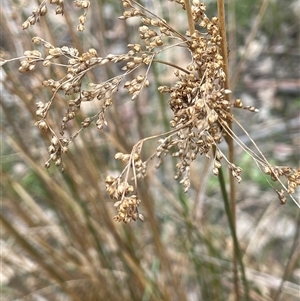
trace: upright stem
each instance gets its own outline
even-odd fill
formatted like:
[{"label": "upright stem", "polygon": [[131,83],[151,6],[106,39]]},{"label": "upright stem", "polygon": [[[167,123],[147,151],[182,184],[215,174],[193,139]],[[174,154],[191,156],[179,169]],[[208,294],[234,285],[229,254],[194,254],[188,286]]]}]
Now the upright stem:
[{"label": "upright stem", "polygon": [[[234,244],[233,253],[234,278],[234,282],[236,301],[240,300],[239,288],[238,265],[237,261],[239,250],[235,233],[236,223],[235,193],[235,182],[234,178],[230,172],[229,176],[230,190],[230,207],[231,227]],[[222,39],[221,47],[221,51],[223,58],[224,66],[223,64],[223,69],[226,76],[224,86],[225,89],[229,89],[229,82],[228,61],[226,32],[225,17],[224,0],[217,0],[218,10],[219,25],[220,35]],[[191,5],[190,0],[184,0],[188,21],[191,36],[195,31],[195,27],[193,19]],[[228,158],[233,164],[234,160],[234,146],[233,139],[229,136],[225,137],[228,147]],[[229,120],[228,125],[229,129],[232,129],[232,122]],[[229,94],[226,94],[226,99],[230,102]],[[243,280],[246,284],[246,280],[244,276]]]},{"label": "upright stem", "polygon": [[226,185],[225,180],[222,169],[220,167],[218,176],[222,195],[224,203],[225,210],[229,224],[230,229],[233,241],[234,248],[236,256],[237,259],[240,265],[241,272],[241,276],[244,288],[245,301],[250,301],[249,294],[249,288],[246,276],[245,268],[242,260],[242,256],[239,245],[235,227],[234,225],[232,213],[230,208],[230,204],[228,199],[228,195],[226,189]]},{"label": "upright stem", "polygon": [[[229,82],[228,59],[228,54],[226,34],[225,10],[224,7],[224,0],[218,0],[217,2],[218,10],[218,14],[220,35],[222,39],[221,48],[223,59],[224,64],[223,67],[226,76],[225,81],[225,89],[229,89]],[[235,181],[233,176],[230,172],[229,176],[230,190],[230,206],[234,229],[236,226],[236,219],[235,196]],[[237,257],[236,249],[234,247],[233,254],[234,278],[236,301],[240,300],[240,296],[239,291]],[[235,162],[234,161],[234,145],[233,140],[229,135],[225,136],[228,147],[228,158],[231,163]],[[232,123],[230,120],[228,123],[228,127],[232,130]],[[230,98],[229,94],[226,94],[226,98],[230,103]]]},{"label": "upright stem", "polygon": [[[228,31],[227,29],[228,35],[228,44],[230,51],[230,56],[229,69],[232,70],[234,66],[235,67],[236,67],[237,57],[236,36],[236,18],[235,11],[236,1],[234,0],[229,0],[228,3],[228,11],[227,15],[228,21]],[[234,89],[232,85],[232,84],[231,80],[230,83],[231,89],[235,90]]]},{"label": "upright stem", "polygon": [[184,0],[186,12],[187,13],[188,23],[191,36],[195,31],[195,27],[192,15],[192,12],[190,0]]}]

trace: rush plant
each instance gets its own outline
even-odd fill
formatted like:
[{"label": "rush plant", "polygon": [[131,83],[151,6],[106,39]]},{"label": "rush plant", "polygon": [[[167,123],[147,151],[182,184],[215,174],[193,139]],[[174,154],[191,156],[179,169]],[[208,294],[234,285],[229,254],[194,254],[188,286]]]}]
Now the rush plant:
[{"label": "rush plant", "polygon": [[[138,101],[139,94],[150,85],[148,75],[153,64],[163,64],[171,67],[178,81],[169,86],[159,86],[158,91],[169,95],[168,105],[173,114],[170,123],[172,130],[150,137],[146,137],[136,143],[129,154],[117,153],[114,158],[121,161],[126,165],[118,177],[106,176],[106,188],[109,196],[115,200],[115,206],[118,212],[114,219],[127,223],[132,220],[144,219],[137,209],[142,200],[138,194],[137,179],[147,176],[147,166],[150,160],[157,158],[157,168],[162,164],[165,156],[169,154],[177,159],[175,179],[179,179],[186,192],[190,186],[190,166],[198,156],[203,155],[213,161],[212,174],[218,175],[223,162],[237,182],[242,181],[242,169],[235,165],[233,161],[222,152],[218,146],[222,140],[233,140],[249,154],[262,172],[270,176],[271,180],[280,182],[282,190],[275,189],[281,202],[286,203],[286,195],[290,196],[299,208],[299,205],[292,195],[300,184],[300,170],[296,168],[272,166],[252,140],[257,152],[254,152],[241,142],[232,129],[232,123],[242,126],[235,118],[233,109],[243,109],[253,112],[259,112],[254,106],[244,106],[240,99],[230,100],[230,92],[227,79],[227,51],[220,30],[223,26],[217,17],[210,18],[205,14],[206,8],[204,3],[196,0],[192,2],[180,0],[176,1],[186,12],[190,28],[183,34],[171,26],[163,19],[153,13],[134,0],[123,0],[124,13],[119,19],[139,18],[141,25],[139,29],[140,43],[127,44],[128,51],[123,54],[108,54],[104,57],[98,56],[96,49],[92,48],[81,53],[77,48],[53,45],[41,37],[33,37],[31,42],[44,48],[25,51],[21,61],[19,72],[32,74],[39,63],[45,68],[54,70],[55,77],[42,80],[42,85],[52,94],[47,102],[38,101],[36,113],[37,119],[35,126],[49,135],[50,144],[48,148],[49,157],[45,164],[46,169],[53,163],[64,171],[66,167],[63,158],[72,142],[93,123],[100,131],[108,125],[105,116],[108,109],[113,105],[115,95],[120,89],[124,89],[130,94],[133,101]],[[103,68],[108,64],[121,64],[123,72],[119,75],[102,82],[85,81],[87,74],[97,68]],[[81,123],[80,129],[73,133],[67,130],[68,125],[77,117],[83,102],[98,102],[100,108],[97,114],[85,118]],[[188,65],[160,60],[158,55],[167,51],[175,51],[178,47],[185,48],[190,57]],[[53,105],[59,94],[66,99],[66,106],[62,115],[59,129],[49,116]],[[48,12],[47,1],[43,1],[22,25],[24,30],[33,25]],[[74,5],[83,9],[84,13],[79,18],[78,31],[83,31],[91,1],[74,1]],[[156,140],[158,145],[155,152],[148,158],[142,158],[141,153],[143,145],[148,140]],[[56,5],[56,14],[64,14],[64,1],[52,1],[48,3]],[[2,65],[14,59],[2,60]],[[125,81],[130,74],[134,79]]]},{"label": "rush plant", "polygon": [[[75,45],[58,45],[49,32],[32,37],[32,44],[22,56],[11,58],[4,55],[0,62],[4,69],[16,60],[20,62],[19,71],[44,94],[44,99],[30,99],[36,102],[34,123],[48,142],[45,166],[51,172],[51,165],[56,166],[69,177],[74,179],[75,187],[80,181],[68,168],[68,156],[74,156],[70,170],[79,163],[87,166],[86,175],[95,174],[91,161],[85,163],[87,150],[91,145],[86,141],[93,141],[95,134],[90,133],[92,127],[97,128],[97,136],[106,135],[108,129],[118,127],[118,121],[110,117],[119,98],[126,99],[126,94],[135,103],[139,103],[147,89],[152,93],[155,85],[155,66],[159,65],[169,69],[175,79],[167,85],[160,85],[151,101],[156,102],[161,96],[168,100],[163,103],[168,121],[168,126],[161,125],[157,133],[143,137],[131,144],[123,135],[118,142],[113,141],[112,145],[119,150],[114,154],[115,166],[123,165],[121,172],[109,171],[102,180],[117,212],[113,219],[117,222],[145,221],[146,217],[139,211],[139,206],[143,201],[142,182],[154,172],[152,165],[159,169],[165,162],[166,156],[172,156],[174,164],[174,176],[186,193],[191,185],[191,171],[193,163],[201,156],[210,163],[211,174],[218,177],[226,212],[230,225],[234,248],[233,258],[235,295],[238,301],[240,296],[238,264],[241,269],[244,296],[250,301],[249,290],[235,228],[235,183],[242,182],[243,170],[235,164],[234,149],[237,145],[252,158],[257,167],[266,177],[283,205],[289,196],[300,209],[299,204],[293,195],[300,184],[300,168],[285,166],[273,166],[235,116],[236,110],[244,110],[246,114],[259,113],[257,107],[244,105],[242,99],[231,99],[228,64],[230,50],[227,46],[224,7],[223,1],[217,0],[218,16],[207,16],[206,5],[198,0],[176,0],[172,5],[179,5],[185,14],[187,27],[182,33],[182,27],[176,28],[173,24],[135,0],[119,0],[123,7],[123,13],[119,18],[122,22],[138,21],[138,41],[132,38],[124,53],[103,53],[99,44],[87,49],[79,42],[75,31],[71,32]],[[149,279],[141,272],[138,259],[130,257],[131,246],[125,246],[124,260],[139,280],[137,291],[131,293],[139,295],[139,289],[147,292],[153,290],[153,300],[172,300],[172,292],[153,289],[153,279]],[[89,240],[105,254],[94,238],[95,230],[101,228],[87,213],[89,205],[78,206],[65,191],[55,183],[56,197],[64,199],[76,213],[71,217],[66,214],[65,220],[70,221],[75,216],[90,232]],[[57,15],[70,15],[69,6],[62,0],[43,0],[32,12],[22,25],[24,32],[42,23],[45,16],[51,13],[49,7],[53,6]],[[82,11],[76,29],[81,35],[89,21],[89,11],[93,8],[94,2],[75,0],[74,5]],[[43,266],[74,300],[81,300],[69,286],[65,286],[61,276],[46,263],[38,257]],[[233,129],[233,124],[242,129],[253,143],[251,148],[242,142]],[[46,188],[51,185],[50,176],[44,174],[32,159],[27,159],[47,183]],[[4,218],[6,228],[18,238],[33,255],[34,250],[19,236]],[[91,198],[101,190],[96,176],[92,182],[95,190],[86,193]],[[98,111],[89,115],[83,108],[86,103],[94,103]],[[108,226],[117,242],[123,245],[113,224],[106,220]],[[185,59],[178,58],[168,61],[166,53],[184,53]],[[102,72],[108,74],[108,68],[113,65],[118,73],[103,79]],[[76,144],[81,144],[80,157],[69,150]],[[224,169],[228,170],[230,191],[226,191]],[[84,262],[79,251],[74,251],[75,257]],[[160,243],[156,241],[158,251],[164,256]],[[219,146],[223,142],[227,143],[227,152]],[[158,235],[155,224],[151,230]],[[78,244],[84,249],[85,241]],[[170,267],[166,264],[165,269],[170,273]],[[88,251],[89,259],[94,258]],[[176,286],[177,280],[170,286]],[[147,152],[144,145],[149,145]]]}]

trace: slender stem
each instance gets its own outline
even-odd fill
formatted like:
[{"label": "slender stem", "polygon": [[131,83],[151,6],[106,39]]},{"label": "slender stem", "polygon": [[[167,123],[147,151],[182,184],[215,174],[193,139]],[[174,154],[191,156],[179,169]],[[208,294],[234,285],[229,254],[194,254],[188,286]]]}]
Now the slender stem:
[{"label": "slender stem", "polygon": [[[218,8],[219,28],[221,39],[222,37],[221,50],[224,64],[223,69],[226,76],[225,81],[225,89],[229,89],[229,82],[228,59],[228,55],[226,33],[225,11],[224,6],[224,0],[218,0],[217,3]],[[233,223],[233,227],[236,228],[236,219],[235,196],[235,180],[232,174],[230,172],[229,176],[230,190],[230,206]],[[239,282],[237,262],[237,257],[236,250],[234,247],[233,258],[234,274],[234,278],[236,301],[240,300],[239,289]],[[235,162],[234,161],[234,145],[232,137],[226,135],[226,141],[228,145],[228,158],[231,163]],[[229,129],[232,129],[232,122],[230,120],[228,124]],[[226,94],[226,98],[230,103],[230,98],[229,94]]]},{"label": "slender stem", "polygon": [[169,62],[157,59],[154,59],[151,61],[166,65],[170,66],[182,71],[183,72],[187,73],[185,74],[189,74],[192,73],[187,70],[179,66]]},{"label": "slender stem", "polygon": [[[237,58],[237,47],[236,34],[237,30],[236,25],[236,1],[234,0],[229,0],[228,3],[228,15],[227,13],[228,21],[228,44],[230,51],[230,56],[229,69],[231,70],[236,66]],[[230,82],[230,85],[232,89],[232,82]]]},{"label": "slender stem", "polygon": [[245,295],[245,299],[246,301],[250,301],[249,294],[249,288],[248,283],[246,277],[244,265],[242,260],[242,256],[237,237],[236,232],[236,230],[232,213],[230,206],[230,203],[228,199],[228,195],[226,189],[226,185],[224,177],[222,168],[220,168],[219,171],[218,177],[221,189],[221,191],[224,202],[225,209],[233,241],[235,253],[241,269],[241,275],[244,288]]},{"label": "slender stem", "polygon": [[188,23],[191,36],[195,31],[195,27],[193,18],[192,13],[191,5],[190,0],[184,0],[186,12],[187,13]]},{"label": "slender stem", "polygon": [[[157,96],[159,100],[160,112],[161,114],[164,127],[164,128],[166,132],[170,130],[170,126],[168,117],[167,110],[166,102],[164,99],[164,95],[161,93],[157,93]],[[154,75],[154,79],[157,89],[160,85],[159,82],[159,72],[158,67],[155,63],[154,65],[153,63],[152,68]]]},{"label": "slender stem", "polygon": [[[223,56],[224,66],[223,64],[223,69],[226,75],[225,82],[225,89],[229,89],[229,81],[228,60],[227,49],[226,30],[225,19],[224,0],[218,0],[218,9],[219,23],[220,33],[222,40],[221,47],[221,51]],[[235,183],[234,178],[230,173],[230,192],[231,208],[233,215],[234,221],[235,223]],[[234,159],[234,146],[232,137],[228,136],[226,136],[226,141],[228,145],[229,152],[229,156],[228,157],[230,162],[233,163]],[[232,129],[232,123],[230,120],[228,123],[228,127],[231,131]],[[226,97],[229,102],[230,100],[230,95],[226,93]]]}]

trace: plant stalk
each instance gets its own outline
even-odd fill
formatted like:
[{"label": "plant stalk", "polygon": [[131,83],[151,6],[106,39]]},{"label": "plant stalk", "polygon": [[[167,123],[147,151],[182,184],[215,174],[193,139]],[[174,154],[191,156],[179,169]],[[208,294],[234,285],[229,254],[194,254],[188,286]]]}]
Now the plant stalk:
[{"label": "plant stalk", "polygon": [[187,17],[188,21],[189,29],[191,36],[195,31],[195,27],[193,18],[192,13],[191,5],[190,0],[184,0],[186,12],[187,13]]},{"label": "plant stalk", "polygon": [[[221,46],[221,51],[223,58],[224,66],[223,64],[223,69],[226,76],[224,86],[225,89],[229,89],[229,82],[228,59],[228,51],[226,35],[226,24],[225,17],[224,0],[218,0],[217,3],[218,11],[219,27],[220,35],[222,39]],[[235,180],[232,174],[230,172],[229,176],[230,190],[230,207],[233,224],[234,229],[236,226],[236,219],[235,184]],[[239,282],[237,261],[237,257],[236,248],[234,248],[233,253],[233,266],[234,280],[236,301],[240,301],[239,288]],[[235,162],[234,161],[234,145],[232,137],[228,136],[225,137],[228,147],[228,158],[231,163]],[[232,121],[228,121],[228,126],[231,131],[232,128]],[[229,94],[226,94],[226,98],[230,103],[230,98]]]},{"label": "plant stalk", "polygon": [[[225,209],[231,233],[233,239],[234,249],[236,256],[237,260],[239,263],[241,271],[241,275],[244,288],[245,298],[246,301],[250,301],[249,294],[249,288],[248,283],[246,277],[245,268],[242,260],[242,256],[239,245],[236,233],[236,229],[235,227],[231,209],[229,200],[228,199],[228,194],[227,194],[225,181],[222,168],[220,168],[219,171],[218,177],[224,202]],[[240,295],[237,296],[240,298]]]}]

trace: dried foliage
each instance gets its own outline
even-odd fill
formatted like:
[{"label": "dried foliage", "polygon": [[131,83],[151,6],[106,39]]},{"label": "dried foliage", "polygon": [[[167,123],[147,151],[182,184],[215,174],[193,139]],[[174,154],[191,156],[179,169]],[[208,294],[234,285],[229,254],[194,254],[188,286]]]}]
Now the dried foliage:
[{"label": "dried foliage", "polygon": [[[100,131],[107,125],[105,115],[108,108],[112,106],[114,94],[119,90],[122,82],[130,74],[135,74],[142,65],[146,66],[146,73],[133,75],[133,79],[124,83],[123,87],[135,102],[142,89],[149,87],[148,72],[159,53],[178,47],[184,47],[190,54],[190,62],[186,67],[160,61],[161,64],[171,65],[178,80],[171,86],[162,86],[158,88],[159,92],[169,94],[169,106],[174,115],[170,123],[172,131],[144,139],[137,143],[130,154],[119,153],[114,157],[126,164],[124,171],[117,177],[108,176],[106,180],[106,188],[109,195],[116,200],[115,206],[118,212],[114,220],[127,223],[131,220],[144,219],[138,211],[138,206],[142,200],[138,197],[137,178],[146,177],[147,163],[153,156],[145,160],[141,159],[141,153],[143,142],[152,138],[160,137],[155,155],[158,159],[157,168],[161,165],[165,156],[171,152],[172,156],[177,158],[175,179],[179,179],[186,192],[190,186],[190,165],[200,155],[213,156],[213,174],[218,175],[221,161],[225,161],[229,169],[238,182],[242,181],[241,174],[242,170],[227,159],[225,155],[217,146],[227,134],[239,143],[237,138],[228,124],[235,121],[231,108],[241,108],[254,112],[259,112],[255,107],[243,105],[241,100],[237,99],[231,104],[226,96],[230,91],[225,89],[224,55],[221,51],[221,38],[219,32],[218,17],[209,18],[205,13],[206,8],[204,3],[194,0],[192,7],[193,21],[200,27],[192,35],[189,31],[184,36],[165,21],[152,13],[135,1],[122,0],[124,13],[119,19],[124,20],[139,16],[142,25],[139,28],[141,44],[127,44],[128,52],[120,55],[110,54],[100,58],[94,48],[80,54],[78,49],[66,46],[58,47],[37,36],[32,39],[33,44],[41,44],[44,50],[25,51],[19,72],[24,73],[34,72],[36,64],[42,64],[45,68],[58,67],[64,70],[61,77],[45,79],[42,84],[53,94],[48,102],[38,101],[36,115],[38,119],[36,125],[41,130],[51,134],[51,143],[48,149],[49,157],[45,164],[48,169],[52,162],[64,171],[63,155],[68,151],[69,146],[80,132],[94,123]],[[250,153],[260,169],[274,181],[279,181],[283,187],[280,191],[276,190],[282,203],[286,202],[286,194],[291,195],[300,184],[300,169],[272,166],[259,150],[259,155]],[[101,83],[88,83],[88,87],[83,83],[87,73],[94,69],[121,62],[124,73]],[[78,115],[82,102],[98,101],[101,105],[101,110],[95,115],[84,119],[81,123],[81,128],[70,136],[65,134],[68,124]],[[66,101],[66,110],[61,120],[60,131],[56,131],[48,116],[55,99],[60,92],[72,99]],[[47,13],[47,4],[44,0],[23,24],[23,30],[34,24]],[[85,10],[79,19],[78,31],[83,31],[87,12],[90,5],[90,1],[75,1],[74,5]],[[64,14],[64,4],[61,0],[49,2],[57,5],[55,14]],[[184,1],[178,1],[185,10]],[[287,187],[280,179],[287,180]],[[48,54],[43,57],[42,52]],[[246,153],[251,151],[245,148]]]},{"label": "dried foliage", "polygon": [[[22,25],[24,37],[34,36],[30,42],[24,38],[22,56],[11,58],[9,52],[1,53],[0,63],[5,73],[5,79],[2,83],[8,93],[0,98],[5,117],[1,126],[9,148],[27,163],[25,172],[15,164],[2,171],[4,195],[4,209],[0,216],[7,233],[2,234],[7,239],[2,256],[4,273],[15,291],[4,292],[9,297],[35,300],[39,298],[83,300],[146,300],[183,301],[195,298],[206,300],[228,300],[235,287],[246,300],[270,300],[271,296],[279,296],[283,286],[291,297],[297,288],[294,279],[284,282],[296,266],[299,225],[284,274],[276,273],[269,275],[259,273],[268,265],[281,271],[285,263],[277,255],[265,262],[265,255],[257,255],[265,246],[264,241],[258,246],[259,232],[266,232],[259,218],[239,213],[237,219],[251,220],[257,227],[249,239],[241,236],[241,248],[244,252],[250,291],[231,275],[233,248],[226,221],[219,218],[223,208],[218,199],[208,197],[207,203],[214,208],[212,221],[207,222],[196,209],[199,195],[192,202],[182,193],[201,185],[205,186],[206,171],[195,176],[196,159],[201,155],[209,174],[222,178],[224,166],[236,183],[240,183],[244,175],[241,167],[236,165],[224,149],[224,145],[231,139],[252,159],[273,188],[281,203],[286,204],[289,195],[299,205],[293,196],[300,184],[300,168],[272,165],[236,118],[237,110],[248,116],[259,111],[254,106],[246,105],[239,99],[230,100],[232,93],[225,84],[227,79],[225,59],[229,54],[223,50],[218,17],[209,17],[204,3],[194,0],[188,9],[187,1],[177,0],[169,5],[190,16],[195,29],[183,33],[180,25],[164,19],[135,0],[115,1],[124,7],[118,22],[133,30],[134,34],[123,31],[105,32],[111,39],[128,34],[126,43],[121,52],[109,53],[103,45],[103,36],[88,32],[92,27],[93,8],[99,6],[96,32],[104,14],[100,2],[74,1],[73,6],[80,16],[72,19],[71,3],[61,0],[41,1]],[[161,109],[168,124],[161,133],[161,126],[155,124],[146,110],[139,114],[146,94],[154,107],[159,100],[164,99]],[[54,37],[49,19],[66,21],[69,36],[59,39]],[[173,80],[158,85],[156,66],[171,71]],[[244,144],[233,129],[232,124],[244,131],[252,143],[251,148]],[[265,222],[279,205],[272,201],[266,207]],[[135,110],[134,121],[124,104],[127,96]],[[137,122],[137,128],[133,143],[127,135]],[[177,195],[174,189],[169,178],[178,180],[180,184]],[[243,278],[243,263],[238,262],[237,277]],[[16,94],[17,104],[10,104],[7,99]],[[89,111],[84,108],[91,103],[98,109]],[[151,123],[151,129],[145,134],[144,123]],[[185,59],[167,54],[185,53]],[[263,260],[262,268],[255,261],[260,256]],[[33,118],[34,131],[27,120]],[[127,224],[139,220],[145,224]],[[259,203],[251,200],[251,208]],[[107,203],[107,194],[113,201]],[[161,168],[155,174],[154,168]],[[122,172],[114,172],[121,167]]]}]

